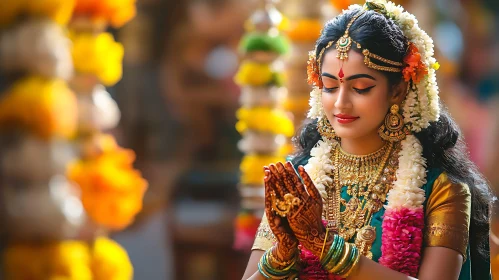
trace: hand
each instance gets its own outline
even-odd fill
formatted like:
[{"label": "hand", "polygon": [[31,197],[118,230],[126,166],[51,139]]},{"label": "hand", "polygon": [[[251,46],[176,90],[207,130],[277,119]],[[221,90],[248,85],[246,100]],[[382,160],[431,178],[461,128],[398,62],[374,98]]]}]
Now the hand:
[{"label": "hand", "polygon": [[[280,187],[278,191],[282,198],[287,192],[300,199],[301,205],[292,209],[287,216],[287,220],[296,237],[301,244],[319,258],[321,253],[326,235],[326,230],[322,222],[322,216],[323,204],[321,195],[308,175],[301,165],[298,169],[299,173],[303,180],[303,184],[299,178],[290,162],[285,164],[279,163],[270,166],[270,170],[272,175],[271,181],[275,181],[272,185]],[[332,239],[333,235],[329,234],[325,243],[329,244]]]},{"label": "hand", "polygon": [[277,240],[276,245],[272,249],[272,255],[276,257],[278,260],[283,262],[291,260],[295,255],[297,250],[298,240],[294,235],[286,219],[279,216],[272,210],[272,197],[275,193],[275,189],[279,187],[271,185],[276,181],[271,179],[271,173],[268,167],[264,167],[265,177],[264,176],[265,190],[265,212],[270,227]]}]

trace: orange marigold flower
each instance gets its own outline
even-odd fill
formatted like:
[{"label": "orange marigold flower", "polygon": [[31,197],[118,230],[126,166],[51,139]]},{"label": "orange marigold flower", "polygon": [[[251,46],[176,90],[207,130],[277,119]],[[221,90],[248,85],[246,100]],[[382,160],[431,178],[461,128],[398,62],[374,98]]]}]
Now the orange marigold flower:
[{"label": "orange marigold flower", "polygon": [[421,59],[421,55],[416,45],[411,42],[410,41],[408,51],[404,59],[404,62],[406,65],[402,72],[405,80],[407,82],[411,80],[415,83],[419,83],[421,80],[428,72],[427,66],[423,63]]},{"label": "orange marigold flower", "polygon": [[319,87],[320,88],[324,87],[323,86],[322,81],[320,78],[318,67],[316,59],[314,55],[309,55],[309,59],[307,63],[307,81],[309,85],[314,85]]}]

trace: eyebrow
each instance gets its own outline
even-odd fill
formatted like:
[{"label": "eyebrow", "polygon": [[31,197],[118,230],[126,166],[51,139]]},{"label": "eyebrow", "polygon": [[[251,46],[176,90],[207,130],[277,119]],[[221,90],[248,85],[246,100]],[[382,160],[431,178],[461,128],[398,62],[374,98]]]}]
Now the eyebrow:
[{"label": "eyebrow", "polygon": [[[367,78],[376,81],[376,80],[373,76],[366,74],[357,74],[350,76],[348,78],[344,79],[348,81],[361,78]],[[326,72],[323,72],[322,75],[323,76],[336,80],[338,80],[338,78],[337,77]]]}]

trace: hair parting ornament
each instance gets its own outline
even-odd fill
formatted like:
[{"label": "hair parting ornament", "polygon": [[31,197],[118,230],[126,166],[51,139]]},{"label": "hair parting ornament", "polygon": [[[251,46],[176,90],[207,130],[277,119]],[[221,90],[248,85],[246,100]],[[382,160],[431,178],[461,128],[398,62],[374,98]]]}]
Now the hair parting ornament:
[{"label": "hair parting ornament", "polygon": [[[402,6],[398,6],[391,2],[383,0],[373,0],[367,2],[363,7],[356,5],[351,5],[347,11],[358,11],[349,22],[343,36],[336,41],[329,41],[323,49],[310,52],[307,69],[308,83],[314,87],[310,99],[311,108],[307,117],[314,119],[324,117],[324,112],[320,105],[320,96],[323,85],[321,77],[321,65],[324,53],[335,44],[335,48],[338,52],[337,57],[341,63],[348,59],[348,52],[353,46],[360,50],[364,57],[364,62],[367,67],[380,71],[395,72],[401,72],[404,80],[410,83],[409,92],[402,109],[404,120],[412,132],[417,132],[429,126],[430,122],[437,121],[440,113],[438,90],[435,72],[440,67],[434,57],[433,40],[419,27],[415,16],[403,10]],[[370,10],[379,13],[395,23],[402,31],[409,43],[405,56],[401,62],[390,60],[379,56],[352,39],[349,34],[350,28],[358,17]],[[342,67],[340,67],[339,77],[344,75]]]}]

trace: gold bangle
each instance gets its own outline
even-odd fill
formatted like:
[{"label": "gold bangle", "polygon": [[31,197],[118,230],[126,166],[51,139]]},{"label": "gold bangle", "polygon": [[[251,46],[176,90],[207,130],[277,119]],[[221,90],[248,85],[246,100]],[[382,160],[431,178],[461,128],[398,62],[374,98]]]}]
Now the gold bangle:
[{"label": "gold bangle", "polygon": [[351,247],[350,243],[345,243],[345,249],[343,252],[343,254],[340,260],[330,271],[331,273],[335,274],[344,266],[348,259],[350,255],[351,251]]},{"label": "gold bangle", "polygon": [[326,227],[326,233],[322,248],[319,260],[322,260],[322,258],[324,250],[326,243],[326,242],[328,235],[329,229],[330,228]]},{"label": "gold bangle", "polygon": [[356,257],[348,271],[347,271],[340,277],[347,278],[357,267],[357,265],[360,259],[360,252],[358,252]]},{"label": "gold bangle", "polygon": [[295,264],[296,260],[296,252],[292,259],[288,261],[280,261],[272,254],[273,250],[271,249],[268,254],[269,260],[271,262],[279,266],[287,268],[292,266]]}]

